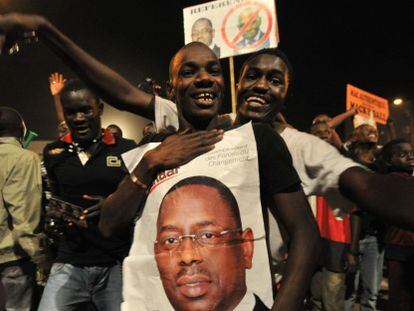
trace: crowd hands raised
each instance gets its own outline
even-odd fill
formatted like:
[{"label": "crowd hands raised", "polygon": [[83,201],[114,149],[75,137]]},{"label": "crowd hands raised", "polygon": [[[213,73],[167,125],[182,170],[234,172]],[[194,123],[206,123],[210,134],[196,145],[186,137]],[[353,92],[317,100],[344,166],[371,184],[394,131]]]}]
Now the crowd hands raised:
[{"label": "crowd hands raised", "polygon": [[[17,14],[0,15],[0,49],[4,55],[18,41],[34,35],[62,59],[81,79],[67,80],[59,73],[52,73],[49,81],[58,120],[58,140],[46,146],[43,159],[51,198],[46,214],[49,224],[58,234],[52,268],[40,301],[39,310],[82,310],[93,306],[99,310],[120,310],[121,303],[133,298],[121,296],[123,277],[120,272],[123,260],[128,254],[134,222],[144,206],[147,190],[159,172],[180,166],[213,149],[216,143],[222,140],[226,130],[251,121],[272,130],[266,134],[273,141],[283,139],[293,160],[282,164],[295,169],[302,183],[299,189],[266,194],[277,211],[278,222],[286,228],[289,244],[286,255],[280,256],[271,249],[274,245],[270,231],[269,248],[275,258],[283,257],[283,276],[271,310],[302,310],[305,306],[317,310],[353,310],[357,294],[363,310],[375,310],[381,278],[384,244],[388,263],[390,293],[389,310],[409,310],[413,308],[412,285],[403,287],[402,278],[412,262],[412,230],[414,226],[414,185],[411,178],[414,161],[412,146],[404,140],[393,140],[379,148],[377,130],[369,125],[360,125],[344,144],[334,128],[357,112],[354,108],[334,118],[323,115],[317,116],[310,127],[310,134],[298,131],[288,124],[279,111],[284,106],[293,110],[287,99],[293,82],[291,65],[285,54],[277,49],[264,50],[252,55],[242,66],[237,89],[237,116],[219,116],[218,112],[223,100],[224,84],[220,62],[208,47],[200,43],[192,43],[183,47],[173,56],[170,66],[170,80],[164,93],[154,81],[147,80],[137,87],[81,49],[46,19],[40,16]],[[0,256],[1,279],[5,292],[5,309],[28,310],[35,308],[34,268],[26,269],[27,264],[44,262],[45,249],[32,243],[22,242],[18,238],[10,245],[4,245],[5,249],[21,247],[24,255]],[[121,154],[135,147],[135,143],[122,137],[122,131],[116,124],[102,130],[100,117],[103,110],[101,98],[116,108],[155,120],[146,130],[143,142],[162,141],[158,147],[146,153],[129,176],[121,166]],[[24,123],[17,111],[7,107],[0,107],[0,148],[12,143],[8,139],[19,142],[24,139]],[[32,204],[20,206],[32,226],[13,227],[9,234],[40,240],[37,228],[42,222],[39,187],[32,187]],[[19,285],[12,288],[6,273],[11,267],[19,271]],[[99,158],[108,155],[112,157],[116,172],[103,166]],[[99,284],[90,288],[90,278],[97,278]],[[40,169],[40,165],[33,159],[32,170]],[[333,251],[338,255],[327,260],[327,254]],[[306,197],[313,197],[314,204],[309,205]],[[208,98],[193,96],[208,93]],[[19,215],[9,212],[12,218]],[[378,252],[369,251],[374,246]],[[16,167],[25,163],[15,162]],[[36,175],[30,182],[37,182]]]}]

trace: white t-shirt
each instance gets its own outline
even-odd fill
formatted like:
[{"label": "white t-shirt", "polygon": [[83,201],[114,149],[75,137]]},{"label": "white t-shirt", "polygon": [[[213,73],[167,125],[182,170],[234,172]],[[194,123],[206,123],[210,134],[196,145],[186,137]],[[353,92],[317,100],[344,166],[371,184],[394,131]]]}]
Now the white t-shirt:
[{"label": "white t-shirt", "polygon": [[[341,216],[341,212],[348,212],[351,206],[350,201],[344,198],[338,191],[338,181],[341,174],[348,168],[360,165],[348,158],[341,155],[337,149],[324,141],[312,135],[290,128],[285,128],[280,135],[284,140],[293,159],[293,165],[297,172],[302,182],[302,186],[306,195],[324,195],[334,208],[336,216]],[[155,103],[155,121],[157,132],[170,126],[178,129],[179,124],[176,105],[170,101],[156,96]]]},{"label": "white t-shirt", "polygon": [[[328,203],[333,208],[333,212],[336,217],[342,218],[351,210],[353,203],[341,195],[338,185],[339,177],[346,169],[360,165],[348,158],[341,155],[337,149],[326,142],[313,135],[290,128],[286,128],[280,134],[285,142],[292,157],[293,165],[297,172],[302,182],[302,186],[304,191],[307,196],[316,195],[324,196]],[[170,126],[178,129],[179,125],[176,105],[171,101],[156,96],[155,101],[155,121],[157,132]],[[283,241],[278,226],[274,217],[269,217],[270,245],[271,253],[275,264],[280,261],[283,256]]]}]

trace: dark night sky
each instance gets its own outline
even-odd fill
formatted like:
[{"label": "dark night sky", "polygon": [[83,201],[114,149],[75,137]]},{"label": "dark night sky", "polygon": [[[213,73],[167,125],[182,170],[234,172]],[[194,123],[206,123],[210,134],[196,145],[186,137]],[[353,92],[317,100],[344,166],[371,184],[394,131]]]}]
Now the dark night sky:
[{"label": "dark night sky", "polygon": [[[382,5],[377,1],[308,1],[278,0],[277,5],[281,41],[280,46],[288,55],[295,69],[295,95],[286,112],[288,120],[300,129],[306,129],[313,116],[320,113],[337,114],[345,110],[345,84],[349,83],[388,99],[398,96],[414,101],[414,44],[413,5],[408,1],[388,1]],[[183,45],[182,8],[207,1],[163,0],[142,1],[134,0],[112,1],[102,0],[0,0],[0,12],[20,11],[45,15],[61,30],[89,52],[136,84],[148,75],[160,81],[166,81],[169,60],[176,50]],[[0,57],[0,104],[14,107],[22,112],[30,128],[36,130],[44,140],[54,138],[56,120],[46,78],[54,71],[59,71],[68,76],[74,76],[56,57],[41,44],[26,47],[17,55],[9,57]],[[228,61],[223,59],[223,67],[228,68]],[[241,57],[235,60],[237,66],[242,61]],[[224,109],[230,110],[229,103]]]}]

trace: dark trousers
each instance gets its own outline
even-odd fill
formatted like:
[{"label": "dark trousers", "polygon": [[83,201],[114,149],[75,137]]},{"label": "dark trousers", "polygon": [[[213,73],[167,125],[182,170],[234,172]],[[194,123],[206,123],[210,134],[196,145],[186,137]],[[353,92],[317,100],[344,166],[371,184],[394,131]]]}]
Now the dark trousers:
[{"label": "dark trousers", "polygon": [[21,311],[30,311],[33,307],[33,299],[35,283],[35,265],[28,260],[20,260],[12,263],[0,264],[0,280],[4,288],[5,300],[5,306],[6,310]]},{"label": "dark trousers", "polygon": [[414,258],[410,258],[410,260],[405,261],[389,260],[387,263],[388,271],[389,293],[389,299],[387,303],[387,311],[410,311],[414,310]]}]

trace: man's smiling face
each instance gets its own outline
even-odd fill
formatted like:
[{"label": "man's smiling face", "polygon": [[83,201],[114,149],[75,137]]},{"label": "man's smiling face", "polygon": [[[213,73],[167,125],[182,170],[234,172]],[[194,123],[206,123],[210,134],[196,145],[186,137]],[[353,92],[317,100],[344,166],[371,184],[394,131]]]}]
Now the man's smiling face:
[{"label": "man's smiling face", "polygon": [[220,62],[216,56],[208,47],[201,43],[193,43],[180,50],[174,58],[171,68],[171,76],[172,90],[171,94],[177,104],[179,112],[191,125],[197,125],[197,122],[204,123],[209,121],[217,115],[223,100],[224,90],[224,81]]},{"label": "man's smiling face", "polygon": [[244,67],[238,84],[237,95],[238,112],[243,119],[247,121],[268,122],[272,122],[277,114],[282,108],[287,92],[289,84],[288,77],[288,68],[282,59],[277,56],[269,54],[260,54],[248,62]]}]

